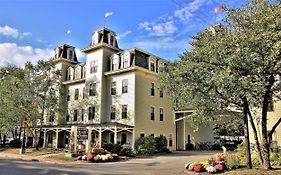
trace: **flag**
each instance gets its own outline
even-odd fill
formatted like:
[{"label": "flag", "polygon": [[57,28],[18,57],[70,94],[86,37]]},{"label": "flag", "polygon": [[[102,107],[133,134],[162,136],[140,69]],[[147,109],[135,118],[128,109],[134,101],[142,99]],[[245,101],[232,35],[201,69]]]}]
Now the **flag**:
[{"label": "flag", "polygon": [[219,12],[224,10],[224,7],[220,6],[222,7],[217,7],[214,9],[215,13]]},{"label": "flag", "polygon": [[105,18],[109,16],[113,15],[113,12],[109,12],[105,13]]}]

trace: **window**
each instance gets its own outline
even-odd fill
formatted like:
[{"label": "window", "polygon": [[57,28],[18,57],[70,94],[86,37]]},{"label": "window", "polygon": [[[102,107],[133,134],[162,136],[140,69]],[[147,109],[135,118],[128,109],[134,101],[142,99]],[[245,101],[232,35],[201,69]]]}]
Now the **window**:
[{"label": "window", "polygon": [[112,60],[112,65],[111,69],[113,70],[117,70],[118,68],[118,60],[119,58],[118,57],[114,57]]},{"label": "window", "polygon": [[90,73],[94,73],[97,72],[97,60],[93,61],[91,61],[90,64]]},{"label": "window", "polygon": [[163,121],[164,117],[164,113],[163,108],[160,108],[160,121]]},{"label": "window", "polygon": [[110,35],[110,45],[112,45],[113,47],[114,43],[114,36]]},{"label": "window", "polygon": [[112,82],[111,87],[111,95],[116,95],[116,82]]},{"label": "window", "polygon": [[72,68],[69,68],[67,72],[67,79],[68,81],[73,80],[73,72]]},{"label": "window", "polygon": [[128,79],[124,79],[126,80],[122,80],[122,93],[127,93],[128,91]]},{"label": "window", "polygon": [[122,119],[127,119],[127,110],[128,106],[126,105],[122,105]]},{"label": "window", "polygon": [[154,84],[155,83],[151,82],[151,96],[154,96],[155,92]]},{"label": "window", "polygon": [[126,133],[122,133],[121,136],[121,145],[126,144],[127,140],[127,134]]},{"label": "window", "polygon": [[85,99],[86,94],[85,87],[83,87],[82,98]]},{"label": "window", "polygon": [[54,122],[55,116],[55,114],[52,110],[50,113],[49,122]]},{"label": "window", "polygon": [[69,52],[69,59],[72,60],[73,56],[73,51],[71,49]]},{"label": "window", "polygon": [[155,71],[155,62],[152,58],[150,61],[150,69],[151,71]]},{"label": "window", "polygon": [[96,83],[91,83],[89,86],[89,96],[95,96],[96,94]]},{"label": "window", "polygon": [[67,101],[70,101],[70,90],[68,90],[67,93]]},{"label": "window", "polygon": [[84,65],[82,68],[82,78],[85,78],[86,76],[86,69]]},{"label": "window", "polygon": [[146,134],[142,133],[140,135],[141,138],[145,137],[145,135]]},{"label": "window", "polygon": [[160,98],[163,98],[163,90],[161,90],[159,91],[160,95]]},{"label": "window", "polygon": [[152,134],[150,136],[154,137],[155,136],[154,133],[150,133]]},{"label": "window", "polygon": [[115,106],[112,106],[111,109],[111,119],[114,119],[112,120],[116,119],[116,110]]},{"label": "window", "polygon": [[74,116],[73,121],[77,121],[78,115],[78,110],[74,110],[74,113],[73,118]]},{"label": "window", "polygon": [[84,114],[85,110],[83,108],[81,111],[81,121],[84,121]]},{"label": "window", "polygon": [[89,107],[88,120],[93,120],[95,116],[95,107]]},{"label": "window", "polygon": [[155,111],[154,107],[151,107],[150,112],[151,110],[150,118],[151,116],[151,120],[155,120]]},{"label": "window", "polygon": [[128,62],[129,64],[129,57],[130,55],[129,54],[125,54],[124,56],[123,54],[123,68],[127,68],[129,66]]},{"label": "window", "polygon": [[80,66],[76,68],[75,71],[75,79],[80,79],[81,77],[81,67]]},{"label": "window", "polygon": [[78,100],[79,94],[79,89],[75,89],[75,98],[73,99]]},{"label": "window", "polygon": [[67,114],[66,117],[66,122],[69,122],[70,118],[69,114]]},{"label": "window", "polygon": [[172,147],[173,145],[172,134],[170,134],[169,137],[169,147]]}]

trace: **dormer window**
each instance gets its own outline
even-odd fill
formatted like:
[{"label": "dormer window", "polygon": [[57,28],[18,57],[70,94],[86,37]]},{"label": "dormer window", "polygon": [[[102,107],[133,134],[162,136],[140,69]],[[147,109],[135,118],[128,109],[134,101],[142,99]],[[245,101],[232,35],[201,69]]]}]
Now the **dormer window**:
[{"label": "dormer window", "polygon": [[82,78],[85,78],[86,76],[86,67],[84,65],[82,68],[81,74],[82,72]]},{"label": "dormer window", "polygon": [[69,60],[72,60],[73,58],[73,51],[71,49],[69,52]]},{"label": "dormer window", "polygon": [[69,81],[73,80],[73,68],[69,68],[67,72],[67,80]]},{"label": "dormer window", "polygon": [[112,45],[113,47],[114,43],[114,36],[110,35],[110,45]]},{"label": "dormer window", "polygon": [[108,44],[112,46],[114,46],[114,35],[113,35],[110,33],[108,33],[107,36],[108,40]]},{"label": "dormer window", "polygon": [[75,71],[75,79],[80,79],[81,77],[81,68],[82,67],[78,66]]},{"label": "dormer window", "polygon": [[117,57],[113,57],[112,62],[112,70],[117,70],[118,68],[118,58],[119,60],[118,55]]},{"label": "dormer window", "polygon": [[155,71],[155,60],[154,59],[150,59],[150,69],[151,71]]},{"label": "dormer window", "polygon": [[130,55],[129,54],[125,54],[124,56],[123,54],[123,63],[122,67],[125,68],[129,67],[129,59]]}]

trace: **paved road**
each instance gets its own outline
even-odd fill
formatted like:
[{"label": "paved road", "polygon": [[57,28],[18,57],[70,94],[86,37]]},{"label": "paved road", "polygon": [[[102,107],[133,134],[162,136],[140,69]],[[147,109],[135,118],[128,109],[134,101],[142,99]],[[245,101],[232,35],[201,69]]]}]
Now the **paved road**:
[{"label": "paved road", "polygon": [[77,175],[75,174],[84,175],[149,175],[173,175],[178,174],[184,169],[183,166],[188,162],[202,160],[210,158],[215,152],[205,152],[191,151],[185,152],[176,152],[168,155],[156,156],[151,158],[141,159],[134,159],[127,161],[122,162],[106,163],[86,163],[64,164],[56,164],[44,162],[38,162],[26,161],[7,159],[0,159],[0,175],[36,175],[34,174],[43,175]]}]

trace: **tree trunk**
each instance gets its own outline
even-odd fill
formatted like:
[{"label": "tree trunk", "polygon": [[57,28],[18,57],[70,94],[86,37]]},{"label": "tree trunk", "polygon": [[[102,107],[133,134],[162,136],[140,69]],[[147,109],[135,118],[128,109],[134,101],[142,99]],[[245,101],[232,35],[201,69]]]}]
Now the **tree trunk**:
[{"label": "tree trunk", "polygon": [[254,138],[256,147],[259,157],[260,166],[264,165],[263,164],[263,160],[262,153],[259,140],[258,137],[257,130],[254,122],[253,119],[250,109],[248,101],[246,101],[247,105],[247,109],[250,123],[253,131],[253,134]]},{"label": "tree trunk", "polygon": [[267,107],[265,111],[263,106],[262,117],[261,123],[262,129],[262,151],[263,163],[262,168],[266,170],[267,170],[271,169],[270,160],[270,159],[269,142],[267,134]]},{"label": "tree trunk", "polygon": [[272,96],[271,92],[271,88],[273,85],[275,81],[274,77],[275,76],[271,75],[268,80],[268,84],[266,87],[266,91],[264,95],[262,106],[261,126],[262,130],[262,145],[261,150],[262,148],[263,166],[261,167],[265,170],[267,170],[271,169],[270,160],[270,155],[269,146],[270,146],[268,138],[267,129],[267,112],[269,103]]},{"label": "tree trunk", "polygon": [[21,145],[20,154],[24,154],[25,152],[25,128],[23,128],[23,137]]},{"label": "tree trunk", "polygon": [[250,146],[249,135],[248,120],[247,113],[248,115],[247,105],[246,96],[243,101],[244,101],[243,104],[243,113],[244,117],[243,115],[244,125],[244,133],[245,141],[244,139],[245,147],[245,152],[247,168],[252,169],[252,165],[250,153]]}]

